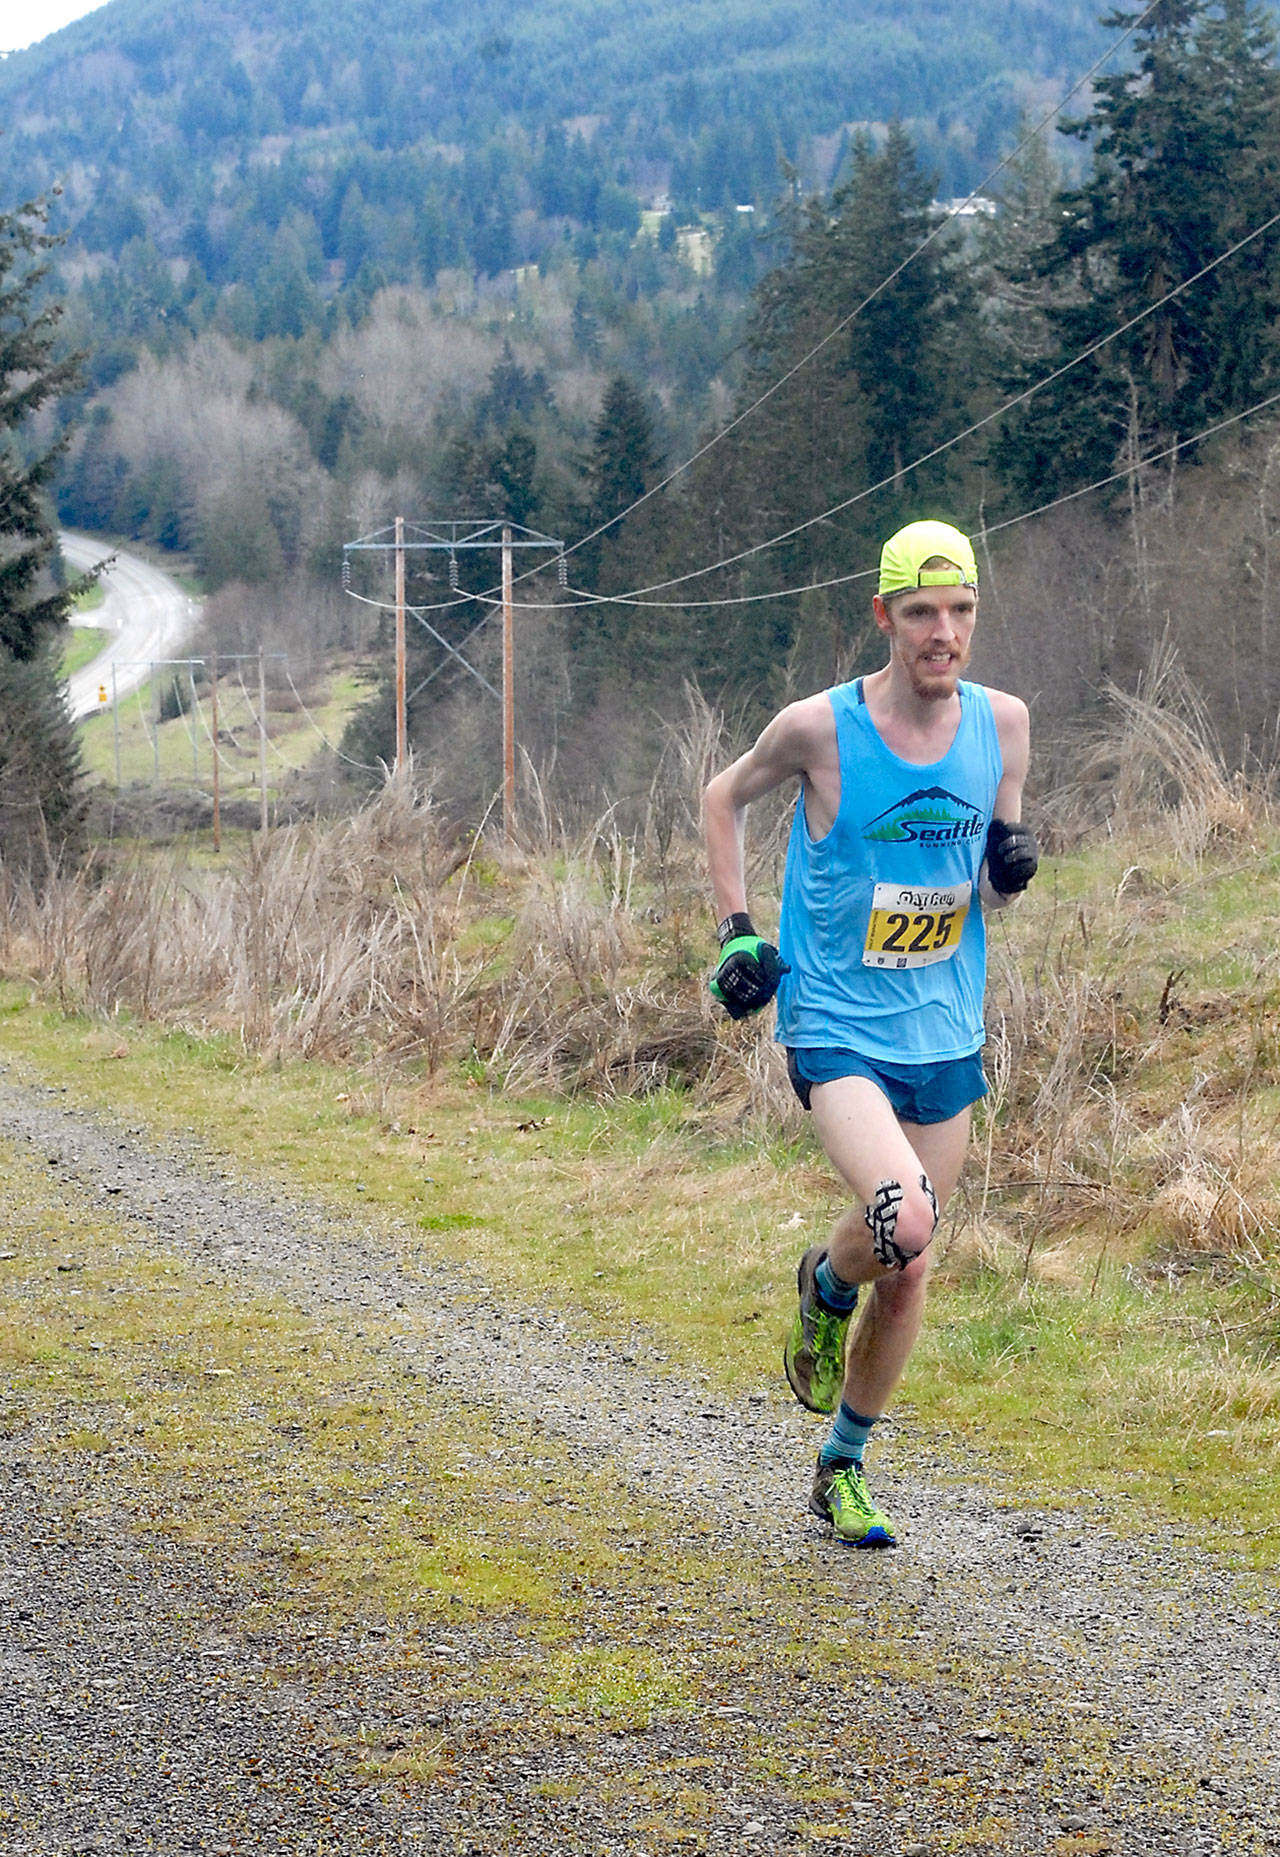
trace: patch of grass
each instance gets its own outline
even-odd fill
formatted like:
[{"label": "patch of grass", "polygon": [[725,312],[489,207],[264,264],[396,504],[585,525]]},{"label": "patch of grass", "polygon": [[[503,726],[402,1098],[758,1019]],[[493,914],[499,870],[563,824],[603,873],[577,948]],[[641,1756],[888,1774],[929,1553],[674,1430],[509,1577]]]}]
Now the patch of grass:
[{"label": "patch of grass", "polygon": [[[683,1112],[678,1092],[612,1105],[513,1099],[443,1078],[415,1091],[371,1091],[367,1078],[318,1065],[268,1064],[247,1057],[232,1044],[120,1021],[108,1029],[31,1006],[12,985],[0,992],[9,1047],[77,1100],[208,1142],[232,1168],[407,1221],[415,1235],[397,1239],[406,1256],[465,1261],[496,1281],[518,1283],[525,1298],[570,1308],[601,1333],[622,1337],[646,1365],[688,1372],[718,1390],[738,1393],[776,1381],[778,1352],[789,1314],[795,1255],[824,1228],[840,1199],[816,1154],[711,1141]],[[1047,1275],[1022,1278],[1025,1251],[976,1252],[969,1229],[948,1239],[904,1392],[897,1451],[909,1454],[914,1436],[950,1431],[1044,1501],[1079,1502],[1081,1475],[1118,1527],[1167,1516],[1205,1533],[1216,1509],[1237,1518],[1226,1551],[1260,1567],[1280,1561],[1280,1537],[1267,1491],[1276,1471],[1275,1416],[1280,1376],[1256,1334],[1261,1290],[1194,1271],[1163,1278],[1135,1273],[1129,1263],[1070,1252],[1032,1258]]]},{"label": "patch of grass", "polygon": [[[211,704],[207,690],[200,693],[197,705],[191,709],[189,686],[182,684],[184,712],[155,723],[161,696],[174,680],[170,671],[136,693],[121,699],[118,727],[120,772],[124,785],[157,783],[161,787],[196,785],[212,790]],[[277,710],[268,692],[267,731],[267,776],[269,792],[277,796],[329,743],[338,744],[350,715],[369,694],[354,666],[336,668],[318,689],[303,689],[307,713],[296,707],[290,691],[280,693],[291,707]],[[222,750],[221,785],[223,797],[256,795],[259,758],[256,683],[232,676],[219,682],[219,732]],[[81,726],[82,757],[90,777],[110,786],[116,784],[116,727],[109,712],[93,712]]]},{"label": "patch of grass", "polygon": [[577,1799],[583,1797],[590,1789],[587,1781],[581,1777],[575,1776],[567,1779],[552,1779],[539,1781],[535,1790],[540,1797],[551,1799]]},{"label": "patch of grass", "polygon": [[974,1850],[981,1852],[1000,1849],[1002,1845],[1007,1847],[1016,1832],[1016,1825],[1006,1816],[982,1816],[975,1824],[952,1834],[947,1841],[950,1848],[957,1851]]},{"label": "patch of grass", "polygon": [[354,1759],[355,1770],[363,1777],[414,1785],[428,1785],[455,1771],[455,1762],[444,1735],[412,1729],[407,1735],[394,1733],[384,1737],[365,1731],[345,1744]]},{"label": "patch of grass", "polygon": [[108,641],[108,635],[96,627],[71,625],[63,636],[60,672],[64,679],[71,677],[101,653]]},{"label": "patch of grass", "polygon": [[[1274,1511],[1276,1376],[1232,1358],[1222,1345],[1220,1291],[1194,1282],[1177,1291],[1136,1291],[1118,1266],[1106,1269],[1091,1296],[1064,1286],[1041,1285],[1012,1290],[1006,1282],[939,1284],[911,1372],[911,1402],[934,1424],[1010,1466],[1021,1496],[1073,1505],[1082,1492],[1103,1496],[1112,1526],[1139,1526],[1155,1512],[1177,1519],[1207,1544],[1255,1565],[1275,1565],[1280,1554]],[[1224,1512],[1232,1516],[1230,1530],[1221,1529]]]},{"label": "patch of grass", "polygon": [[702,1685],[665,1649],[642,1645],[617,1643],[604,1646],[567,1645],[556,1650],[540,1670],[539,1687],[550,1708],[587,1709],[620,1731],[648,1728],[655,1719],[692,1714],[698,1705]]}]

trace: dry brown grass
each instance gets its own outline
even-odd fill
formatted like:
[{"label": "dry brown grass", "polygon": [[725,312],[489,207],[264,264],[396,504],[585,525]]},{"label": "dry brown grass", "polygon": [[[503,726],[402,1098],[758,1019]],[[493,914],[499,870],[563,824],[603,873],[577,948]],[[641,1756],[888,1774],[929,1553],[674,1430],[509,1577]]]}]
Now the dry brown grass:
[{"label": "dry brown grass", "polygon": [[1129,959],[1073,936],[1074,959],[1029,969],[1001,951],[993,964],[991,1030],[986,1062],[993,1096],[979,1120],[981,1177],[967,1199],[972,1220],[1019,1232],[1027,1269],[1042,1277],[1064,1274],[1072,1248],[1096,1270],[1099,1235],[1113,1253],[1124,1255],[1136,1235],[1161,1258],[1220,1258],[1245,1265],[1280,1255],[1280,1232],[1273,1211],[1279,1161],[1276,1114],[1266,1106],[1273,1073],[1258,1066],[1248,1043],[1263,1003],[1252,994],[1239,998],[1234,1012],[1177,1013],[1164,1010],[1167,993],[1157,994],[1122,899],[1110,929]]},{"label": "dry brown grass", "polygon": [[[1053,1276],[1097,1267],[1099,1241],[1120,1254],[1135,1240],[1163,1255],[1221,1256],[1243,1263],[1280,1252],[1280,1236],[1271,1213],[1278,1170],[1274,1124],[1251,1107],[1279,1076],[1267,1044],[1276,1002],[1263,894],[1256,922],[1212,924],[1214,885],[1243,871],[1269,874],[1274,852],[1273,812],[1268,787],[1225,768],[1206,710],[1169,649],[1160,648],[1136,693],[1109,690],[1110,721],[1076,756],[1077,777],[1041,807],[1049,846],[1073,851],[1090,878],[1060,894],[1056,876],[993,927],[986,1064],[993,1095],[980,1122],[982,1180],[968,1191],[968,1216],[1016,1235],[1028,1273]],[[1223,945],[1239,952],[1248,945],[1251,976],[1225,990],[1212,977]],[[1190,1005],[1182,997],[1203,975],[1209,988]],[[1184,927],[1192,904],[1202,926]]]},{"label": "dry brown grass", "polygon": [[1148,667],[1131,693],[1109,682],[1104,689],[1110,716],[1080,747],[1075,778],[1058,789],[1044,810],[1052,835],[1059,843],[1072,844],[1100,830],[1139,849],[1155,835],[1182,860],[1194,866],[1210,846],[1228,839],[1243,847],[1253,846],[1272,809],[1263,786],[1227,769],[1208,707],[1166,639],[1157,644]]},{"label": "dry brown grass", "polygon": [[122,1012],[236,1036],[247,1050],[267,1056],[355,1060],[392,1068],[477,1056],[501,1067],[515,1085],[634,1092],[707,1071],[719,1048],[715,1021],[698,974],[661,971],[649,960],[653,910],[636,895],[639,848],[605,820],[577,843],[557,842],[535,857],[488,840],[466,842],[443,832],[430,802],[407,781],[391,781],[363,811],[337,825],[294,827],[250,839],[215,869],[178,855],[112,861],[54,881],[41,896],[17,879],[4,889],[0,947],[6,971],[26,977],[62,1005],[109,1019]]},{"label": "dry brown grass", "polygon": [[357,816],[325,830],[294,828],[250,840],[220,868],[197,867],[181,855],[114,860],[63,878],[40,896],[14,885],[5,896],[5,952],[8,971],[25,973],[63,1004],[109,1018],[121,1011],[236,1034],[248,1049],[270,1056],[422,1058],[434,1066],[462,1033],[468,992],[484,963],[458,949],[455,908],[445,889],[468,853],[438,830],[429,804],[406,783],[393,781]]},{"label": "dry brown grass", "polygon": [[[792,1139],[804,1126],[767,1024],[728,1024],[705,990],[714,944],[696,827],[699,783],[727,750],[717,719],[691,699],[688,721],[670,740],[667,774],[634,837],[607,814],[576,836],[533,802],[517,849],[489,832],[459,838],[409,778],[393,780],[359,813],[338,823],[290,827],[248,840],[216,866],[176,855],[115,857],[36,891],[15,878],[0,893],[0,961],[60,1004],[110,1021],[122,1013],[236,1037],[247,1052],[363,1063],[375,1092],[452,1062],[478,1061],[510,1089],[641,1095],[673,1082],[687,1086],[687,1109],[712,1130]],[[1189,900],[1211,909],[1218,873],[1259,868],[1274,837],[1267,797],[1225,772],[1203,715],[1170,659],[1147,689],[1114,700],[1115,727],[1082,758],[1080,780],[1052,808],[1052,836],[1082,846],[993,927],[987,1065],[992,1087],[960,1213],[986,1247],[1018,1249],[1028,1272],[1067,1271],[1073,1243],[1095,1269],[1099,1242],[1249,1262],[1280,1252],[1274,1221],[1275,1112],[1265,1094],[1280,1087],[1280,980],[1263,919],[1214,931],[1202,947],[1186,943],[1179,913]],[[1225,991],[1207,976],[1220,942],[1243,948],[1248,978]],[[770,885],[761,875],[759,919],[770,920]],[[764,861],[778,859],[781,837],[766,830]]]}]

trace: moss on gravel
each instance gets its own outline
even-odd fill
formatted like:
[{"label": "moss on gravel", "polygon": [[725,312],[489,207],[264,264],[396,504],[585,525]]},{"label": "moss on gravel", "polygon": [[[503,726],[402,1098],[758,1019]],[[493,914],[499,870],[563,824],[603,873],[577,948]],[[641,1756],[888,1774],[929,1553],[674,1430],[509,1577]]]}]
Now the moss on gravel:
[{"label": "moss on gravel", "polygon": [[[1015,1815],[991,1807],[1026,1781],[1023,1754],[1051,1737],[1064,1792],[1086,1774],[1101,1795],[1112,1757],[1105,1723],[1077,1724],[1034,1672],[1002,1671],[1006,1700],[974,1714],[990,1680],[983,1647],[949,1644],[946,1674],[915,1607],[894,1594],[892,1565],[827,1549],[781,1566],[745,1544],[731,1563],[690,1517],[583,1464],[559,1438],[513,1429],[500,1414],[401,1369],[385,1335],[362,1332],[367,1318],[320,1321],[268,1296],[236,1291],[147,1240],[144,1207],[121,1209],[108,1191],[89,1202],[46,1165],[15,1152],[5,1155],[12,1216],[0,1272],[4,1312],[0,1349],[9,1377],[3,1423],[41,1437],[80,1510],[109,1512],[166,1549],[210,1554],[244,1593],[244,1637],[299,1638],[298,1663],[279,1677],[364,1691],[358,1728],[320,1725],[342,1757],[403,1800],[461,1783],[479,1799],[488,1773],[533,1801],[564,1850],[600,1848],[571,1840],[577,1787],[609,1823],[626,1822],[629,1848],[710,1849],[727,1807],[758,1815],[788,1847],[883,1853],[861,1830],[909,1797],[936,1850],[1022,1850]],[[538,1849],[532,1805],[505,1826],[486,1816],[484,1850]],[[309,1662],[308,1640],[324,1651],[324,1670]],[[371,1682],[368,1643],[382,1663]]]},{"label": "moss on gravel", "polygon": [[[518,1283],[524,1298],[570,1305],[604,1337],[648,1329],[651,1366],[698,1375],[716,1393],[739,1394],[775,1380],[798,1251],[824,1231],[839,1198],[831,1176],[806,1148],[769,1150],[708,1137],[675,1092],[607,1105],[507,1097],[450,1072],[415,1090],[317,1064],[275,1064],[248,1058],[229,1041],[125,1023],[99,1024],[30,1005],[22,988],[0,983],[0,1015],[14,1057],[74,1099],[208,1149],[227,1170],[301,1189],[334,1207],[411,1223],[404,1258],[466,1261],[494,1283]],[[1140,1530],[1167,1519],[1192,1529],[1230,1564],[1267,1568],[1280,1563],[1274,1417],[1280,1398],[1265,1280],[1209,1270],[1155,1276],[1090,1251],[1086,1271],[1063,1255],[1042,1280],[1027,1276],[1023,1252],[971,1222],[961,1199],[944,1234],[930,1312],[899,1403],[929,1439],[958,1438],[1037,1501],[1075,1503],[1082,1463],[1115,1528]]]}]

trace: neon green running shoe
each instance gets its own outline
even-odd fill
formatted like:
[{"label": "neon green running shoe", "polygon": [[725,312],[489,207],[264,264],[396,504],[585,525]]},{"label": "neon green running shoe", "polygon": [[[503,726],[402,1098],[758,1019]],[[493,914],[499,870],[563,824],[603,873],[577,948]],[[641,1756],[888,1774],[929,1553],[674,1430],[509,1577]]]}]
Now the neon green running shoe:
[{"label": "neon green running shoe", "polygon": [[837,1406],[843,1384],[845,1363],[845,1341],[852,1313],[834,1314],[821,1303],[815,1283],[815,1270],[825,1254],[825,1246],[813,1245],[804,1253],[797,1270],[799,1308],[784,1350],[784,1370],[798,1402],[812,1411],[829,1415]]},{"label": "neon green running shoe", "polygon": [[861,1470],[857,1465],[837,1466],[819,1460],[809,1501],[810,1510],[831,1524],[835,1539],[845,1545],[863,1549],[892,1547],[897,1544],[892,1524],[870,1495]]}]

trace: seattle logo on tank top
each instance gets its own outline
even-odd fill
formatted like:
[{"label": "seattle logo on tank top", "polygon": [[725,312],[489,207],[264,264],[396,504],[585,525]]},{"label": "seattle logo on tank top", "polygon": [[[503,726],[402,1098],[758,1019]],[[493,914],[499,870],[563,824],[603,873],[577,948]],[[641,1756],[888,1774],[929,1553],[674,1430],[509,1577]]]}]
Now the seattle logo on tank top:
[{"label": "seattle logo on tank top", "polygon": [[986,815],[978,808],[942,787],[934,786],[912,793],[868,822],[861,833],[866,842],[914,843],[924,846],[952,844],[978,838],[986,830]]}]

